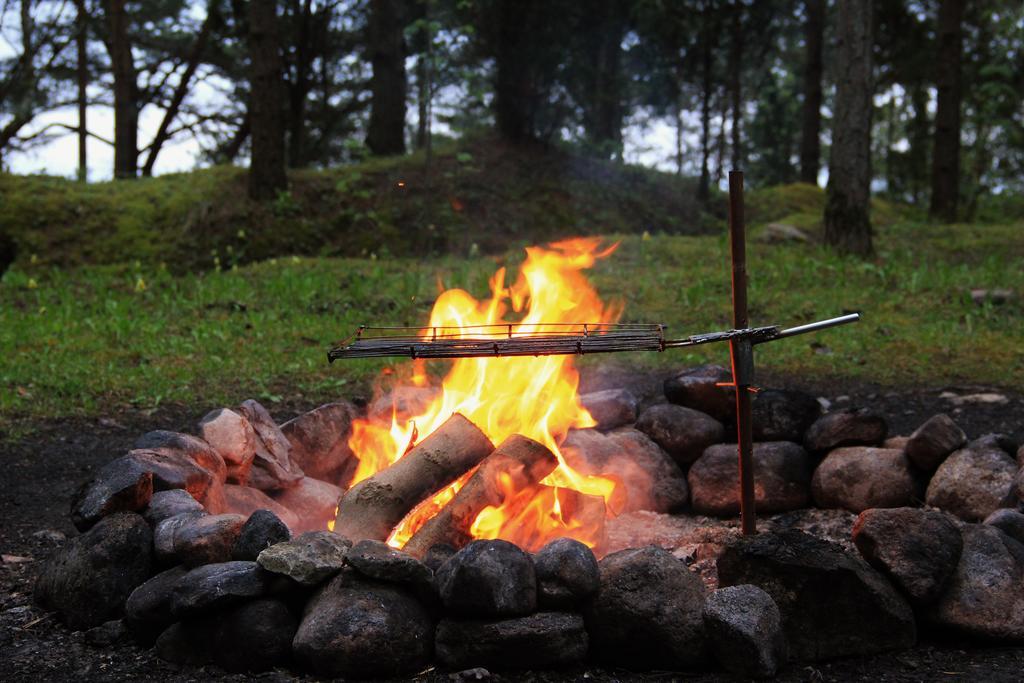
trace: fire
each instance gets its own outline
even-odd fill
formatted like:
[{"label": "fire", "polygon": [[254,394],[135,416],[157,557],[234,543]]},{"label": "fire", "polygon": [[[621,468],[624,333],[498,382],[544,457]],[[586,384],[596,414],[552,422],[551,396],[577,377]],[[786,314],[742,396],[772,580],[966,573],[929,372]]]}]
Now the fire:
[{"label": "fire", "polygon": [[[401,419],[396,405],[389,419],[369,418],[355,421],[349,444],[360,459],[353,484],[387,467],[458,411],[475,424],[496,444],[517,433],[547,445],[560,464],[537,488],[505,492],[504,503],[481,511],[471,529],[475,538],[506,538],[527,547],[557,536],[572,536],[592,546],[599,542],[599,532],[563,509],[567,500],[597,500],[615,512],[615,480],[579,474],[567,465],[558,447],[570,428],[594,427],[595,422],[579,401],[577,390],[579,378],[571,356],[543,356],[535,357],[456,359],[443,381],[441,393],[425,409],[408,419]],[[616,323],[621,313],[621,305],[605,305],[582,272],[613,252],[617,245],[601,250],[599,238],[579,238],[526,249],[527,257],[514,283],[506,285],[506,268],[500,268],[490,280],[491,298],[479,301],[462,289],[443,290],[433,306],[429,327],[461,327],[504,325],[493,337],[528,336],[566,330],[565,323]],[[412,511],[387,541],[400,548],[417,529],[449,500],[468,478],[467,474]],[[409,385],[423,387],[428,383],[423,361],[415,361]],[[481,337],[480,330],[468,329],[465,336]]]}]

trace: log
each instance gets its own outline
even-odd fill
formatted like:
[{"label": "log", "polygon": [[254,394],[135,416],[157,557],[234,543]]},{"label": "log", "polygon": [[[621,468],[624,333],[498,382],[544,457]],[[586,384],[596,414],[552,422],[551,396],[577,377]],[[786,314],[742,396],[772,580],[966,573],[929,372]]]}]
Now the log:
[{"label": "log", "polygon": [[[409,539],[403,550],[419,558],[424,557],[429,549],[436,544],[447,544],[460,549],[471,540],[470,528],[479,513],[487,506],[499,506],[503,501],[509,484],[514,491],[520,491],[542,480],[556,468],[558,463],[553,453],[541,443],[521,435],[513,435],[505,440],[488,456],[484,459],[475,473],[444,508],[431,518]],[[503,473],[509,478],[505,486],[498,479]]]},{"label": "log", "polygon": [[450,483],[475,466],[495,449],[484,433],[463,415],[455,413],[442,425],[391,466],[360,482],[343,494],[339,501],[334,531],[353,541],[368,539],[384,541],[406,514],[421,501]]}]

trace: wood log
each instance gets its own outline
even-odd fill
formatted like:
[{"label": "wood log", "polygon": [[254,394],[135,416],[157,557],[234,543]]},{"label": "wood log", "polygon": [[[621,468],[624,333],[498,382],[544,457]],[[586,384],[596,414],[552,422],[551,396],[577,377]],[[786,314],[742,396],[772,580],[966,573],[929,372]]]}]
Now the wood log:
[{"label": "wood log", "polygon": [[[475,473],[444,508],[431,518],[409,539],[403,550],[421,559],[432,546],[441,543],[460,548],[471,540],[470,528],[479,513],[487,506],[498,506],[503,502],[508,488],[519,491],[539,482],[554,470],[558,464],[557,459],[551,451],[541,443],[521,435],[513,435],[501,443],[496,450],[483,460]],[[507,475],[508,479],[504,484],[499,480],[502,474]]]},{"label": "wood log", "polygon": [[495,449],[484,433],[463,415],[455,413],[442,425],[391,466],[358,483],[341,496],[339,502],[334,531],[355,542],[364,539],[386,540],[392,530],[419,502],[450,483],[475,466]]}]

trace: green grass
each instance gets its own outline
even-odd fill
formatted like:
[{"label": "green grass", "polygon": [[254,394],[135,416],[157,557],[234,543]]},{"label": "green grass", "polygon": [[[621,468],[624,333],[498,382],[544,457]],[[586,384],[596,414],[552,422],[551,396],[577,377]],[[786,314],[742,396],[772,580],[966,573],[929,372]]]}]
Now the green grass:
[{"label": "green grass", "polygon": [[[382,362],[325,363],[326,348],[362,323],[424,324],[440,282],[486,296],[488,278],[499,264],[517,265],[522,255],[516,249],[501,257],[391,258],[280,258],[222,270],[181,274],[148,263],[70,268],[20,262],[0,279],[0,413],[4,422],[54,417],[102,415],[132,406],[145,410],[169,402],[215,406],[253,396],[272,403],[283,399],[313,402],[356,392],[386,364]],[[751,323],[794,325],[851,311],[863,311],[862,323],[759,347],[759,365],[780,373],[858,378],[886,384],[972,382],[1019,388],[1024,378],[1024,310],[1020,300],[1024,289],[1022,223],[940,226],[904,220],[879,229],[877,259],[868,262],[839,257],[815,244],[770,246],[752,241],[749,254]],[[592,270],[592,279],[605,297],[623,296],[628,321],[665,322],[678,335],[728,328],[730,307],[726,236],[633,236],[624,236],[619,250]],[[722,362],[726,351],[717,346],[695,351],[635,354],[631,362],[650,367],[682,366],[711,359]],[[971,287],[1012,288],[1018,297],[1005,305],[975,305],[966,291]]]}]

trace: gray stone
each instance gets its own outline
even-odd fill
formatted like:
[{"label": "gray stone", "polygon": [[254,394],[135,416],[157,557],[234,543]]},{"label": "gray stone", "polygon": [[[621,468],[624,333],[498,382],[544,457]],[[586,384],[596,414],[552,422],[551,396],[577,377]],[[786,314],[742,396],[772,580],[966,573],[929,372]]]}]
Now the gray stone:
[{"label": "gray stone", "polygon": [[786,646],[779,609],[770,595],[758,587],[750,585],[737,585],[716,590],[708,598],[704,606],[703,621],[712,650],[717,660],[726,670],[743,678],[769,678],[775,676],[786,660]]},{"label": "gray stone", "polygon": [[442,665],[451,669],[462,669],[481,666],[506,669],[547,669],[581,664],[587,655],[588,637],[581,615],[559,612],[541,612],[527,616],[496,621],[487,621],[444,619],[438,624],[436,635],[437,658]]},{"label": "gray stone", "polygon": [[1015,457],[1018,446],[1017,442],[1009,435],[1004,433],[988,433],[968,443],[967,447],[978,450],[991,448],[1001,450],[1011,457]]},{"label": "gray stone", "polygon": [[[807,452],[797,443],[781,441],[754,444],[753,455],[755,486],[755,505],[758,512],[767,513],[795,510],[806,506],[810,497],[811,462]],[[698,513],[720,516],[732,516],[739,513],[739,491],[738,454],[736,444],[721,444],[709,447],[690,469],[688,477],[693,509]]]},{"label": "gray stone", "polygon": [[728,424],[735,420],[735,393],[732,387],[723,385],[732,382],[731,372],[722,366],[711,364],[685,370],[665,380],[664,391],[666,398],[672,403],[695,409],[710,415],[720,422]]},{"label": "gray stone", "polygon": [[171,614],[170,607],[172,590],[179,580],[188,573],[188,568],[177,566],[159,573],[135,588],[128,597],[125,606],[125,618],[134,636],[143,643],[150,644],[177,619]]},{"label": "gray stone", "polygon": [[914,605],[923,606],[932,603],[941,595],[958,563],[962,547],[961,534],[956,524],[944,513],[914,508],[870,509],[861,513],[853,529],[853,542],[863,557],[873,566],[886,574]]},{"label": "gray stone", "polygon": [[106,621],[102,624],[89,629],[84,632],[84,640],[88,645],[98,648],[106,648],[126,640],[127,633],[124,621],[120,619]]},{"label": "gray stone", "polygon": [[231,559],[231,551],[247,518],[237,514],[224,514],[195,517],[182,523],[174,533],[173,539],[174,555],[180,563],[190,567],[196,567],[201,565],[226,562]]},{"label": "gray stone", "polygon": [[265,408],[253,399],[242,402],[237,411],[248,420],[256,433],[255,446],[255,457],[247,482],[248,486],[265,491],[275,491],[295,485],[303,476],[301,468],[291,461],[291,444]]},{"label": "gray stone", "polygon": [[216,514],[223,510],[223,491],[222,486],[213,473],[201,466],[189,457],[180,452],[136,449],[129,452],[123,459],[132,460],[135,466],[152,473],[154,491],[184,489],[210,512]]},{"label": "gray stone", "polygon": [[356,543],[346,554],[345,561],[358,572],[368,578],[392,583],[407,584],[414,587],[423,587],[429,585],[433,575],[432,571],[424,564],[410,554],[392,548],[383,542],[371,539],[365,539]]},{"label": "gray stone", "polygon": [[142,516],[129,512],[118,512],[103,518],[84,534],[70,540],[45,562],[35,584],[34,595],[36,602],[46,609],[57,611],[62,621],[77,631],[97,626],[119,615],[129,594],[148,578],[152,564],[152,533]]},{"label": "gray stone", "polygon": [[569,609],[577,607],[593,596],[600,586],[599,566],[592,550],[579,541],[568,538],[558,538],[548,543],[537,552],[534,558],[538,587],[538,602],[543,609]]},{"label": "gray stone", "polygon": [[153,530],[153,542],[155,558],[162,566],[170,566],[178,562],[174,547],[175,536],[179,528],[206,514],[202,512],[186,512],[166,518],[157,523]]},{"label": "gray stone", "polygon": [[958,450],[944,460],[932,477],[926,492],[926,501],[929,506],[936,507],[951,513],[966,521],[981,521],[998,508],[1012,505],[1015,499],[1014,478],[1017,473],[1017,466],[1013,459],[999,448],[989,448],[977,449],[969,447]]},{"label": "gray stone", "polygon": [[116,512],[139,512],[146,508],[153,494],[154,486],[152,472],[134,459],[122,457],[108,463],[99,470],[95,477],[80,488],[72,499],[71,512],[72,521],[79,531],[86,531],[101,519]]},{"label": "gray stone", "polygon": [[675,670],[694,666],[704,660],[706,645],[702,620],[705,590],[701,579],[668,551],[652,546],[618,551],[607,556],[600,561],[600,587],[597,595],[583,611],[594,657],[606,662],[623,666]]},{"label": "gray stone", "polygon": [[315,531],[304,533],[290,541],[279,543],[261,552],[257,559],[260,565],[269,572],[287,576],[302,585],[311,586],[318,585],[340,571],[345,564],[345,557],[352,544],[348,539],[329,531]]},{"label": "gray stone", "polygon": [[755,394],[752,401],[752,434],[754,440],[766,442],[779,441],[802,442],[806,431],[821,414],[821,405],[815,397],[801,391],[789,390],[767,389]]},{"label": "gray stone", "polygon": [[631,424],[636,420],[638,403],[637,398],[629,391],[622,389],[608,389],[584,394],[579,397],[582,405],[590,414],[596,422],[595,428],[604,431]]},{"label": "gray stone", "polygon": [[200,618],[184,622],[174,623],[161,633],[154,645],[155,654],[162,660],[181,665],[196,666],[213,663],[217,622],[214,618]]},{"label": "gray stone", "polygon": [[838,545],[821,540],[800,531],[791,530],[736,538],[726,546],[716,564],[721,587],[750,584],[760,587],[772,596],[780,611],[790,654],[794,659],[816,661],[838,657],[869,654],[912,647],[917,637],[913,613],[909,605],[884,577],[859,557],[845,551]]},{"label": "gray stone", "polygon": [[183,577],[178,580],[171,589],[170,604],[171,614],[178,618],[194,616],[214,611],[225,606],[264,595],[270,587],[271,576],[255,562],[247,561],[230,561],[221,563],[204,565],[191,570]]},{"label": "gray stone", "polygon": [[518,616],[533,613],[537,604],[537,588],[535,570],[531,557],[515,545],[504,540],[477,540],[469,543],[441,565],[435,575],[435,584],[445,609],[452,614],[469,617],[484,617]]},{"label": "gray stone", "polygon": [[203,417],[199,424],[200,436],[221,455],[226,464],[228,483],[246,484],[255,455],[256,433],[246,418],[227,408],[220,408],[212,411]]},{"label": "gray stone", "polygon": [[434,544],[427,552],[423,559],[424,565],[428,567],[432,572],[436,572],[445,561],[454,555],[458,551],[453,546],[446,544]]},{"label": "gray stone", "polygon": [[231,555],[233,560],[246,560],[255,561],[261,552],[272,545],[290,540],[291,534],[287,526],[272,512],[268,510],[256,510],[250,516],[242,527],[239,536],[233,546]]},{"label": "gray stone", "polygon": [[336,576],[316,594],[307,606],[292,645],[294,656],[303,667],[322,677],[364,678],[408,675],[422,669],[430,661],[434,646],[434,623],[426,609],[402,588],[360,579],[354,572],[346,571]]},{"label": "gray stone", "polygon": [[835,449],[821,462],[814,472],[811,488],[815,503],[821,508],[843,508],[857,513],[870,508],[890,508],[907,506],[921,499],[921,487],[905,453],[900,450],[853,446]]},{"label": "gray stone", "polygon": [[343,492],[341,488],[326,482],[306,476],[290,488],[273,492],[272,498],[294,514],[297,526],[292,530],[297,533],[326,529],[328,522],[335,519],[339,500]]},{"label": "gray stone", "polygon": [[229,484],[224,487],[226,508],[230,512],[248,517],[258,510],[267,510],[273,513],[292,530],[297,530],[300,525],[297,515],[291,510],[272,498],[262,491],[248,486],[233,485]]},{"label": "gray stone", "polygon": [[984,523],[999,529],[1012,539],[1024,544],[1024,514],[1017,510],[1006,508],[1002,508],[995,511],[985,518]]},{"label": "gray stone", "polygon": [[154,528],[162,521],[174,516],[186,513],[200,513],[204,511],[203,506],[186,491],[179,489],[159,491],[154,494],[143,514],[147,522]]},{"label": "gray stone", "polygon": [[908,457],[914,465],[927,472],[933,472],[947,456],[965,444],[967,440],[966,434],[948,415],[938,414],[931,417],[913,432],[906,444],[905,449]]},{"label": "gray stone", "polygon": [[722,441],[724,434],[724,428],[721,422],[707,414],[690,408],[671,404],[661,404],[649,407],[641,413],[636,423],[636,428],[646,434],[661,447],[682,467],[686,467],[699,458],[706,448]]},{"label": "gray stone", "polygon": [[882,443],[887,436],[888,428],[885,418],[866,409],[854,409],[850,408],[830,412],[817,419],[805,432],[804,443],[808,450],[814,452],[829,451],[838,447],[860,445],[876,446]]},{"label": "gray stone", "polygon": [[348,402],[337,402],[323,405],[282,424],[281,430],[291,446],[290,459],[309,477],[328,482],[334,482],[346,487],[350,484],[352,476],[355,472],[358,461],[348,444],[352,422],[356,415],[356,408]]},{"label": "gray stone", "polygon": [[226,462],[214,447],[199,437],[183,433],[164,430],[156,430],[147,433],[137,439],[133,447],[134,449],[149,450],[170,454],[179,453],[188,457],[201,467],[212,473],[216,480],[223,484],[226,478]]}]

